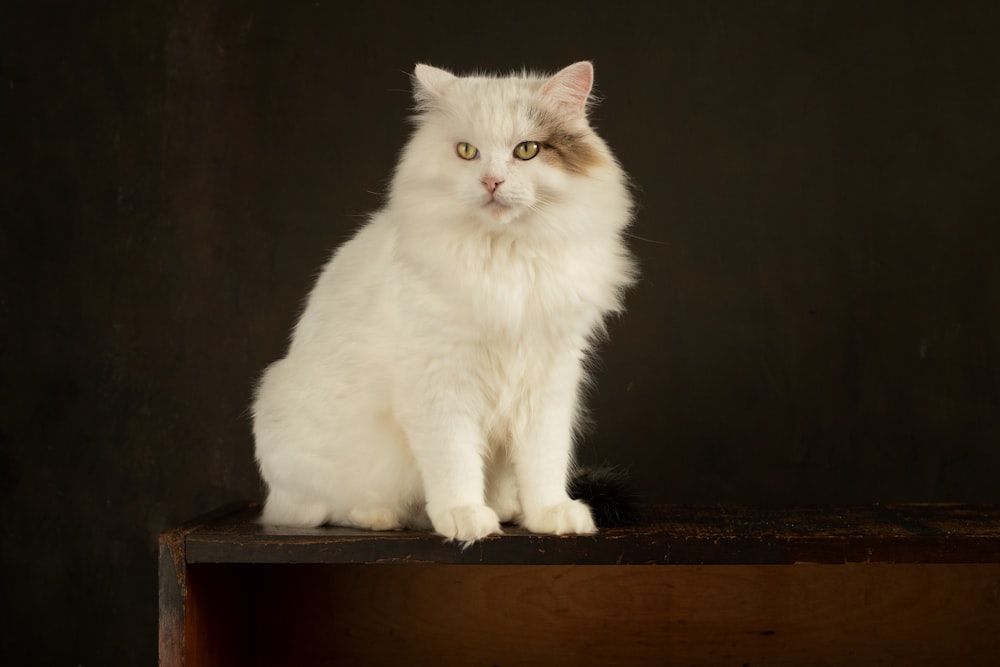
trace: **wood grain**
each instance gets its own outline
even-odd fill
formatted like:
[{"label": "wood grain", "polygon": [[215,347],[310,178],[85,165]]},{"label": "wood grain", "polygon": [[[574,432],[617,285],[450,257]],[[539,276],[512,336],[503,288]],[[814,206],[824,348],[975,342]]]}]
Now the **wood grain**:
[{"label": "wood grain", "polygon": [[256,633],[258,665],[447,665],[627,665],[631,664],[768,665],[912,665],[985,664],[1000,651],[1000,566],[868,565],[614,567],[592,566],[302,566],[271,569],[259,579]]}]

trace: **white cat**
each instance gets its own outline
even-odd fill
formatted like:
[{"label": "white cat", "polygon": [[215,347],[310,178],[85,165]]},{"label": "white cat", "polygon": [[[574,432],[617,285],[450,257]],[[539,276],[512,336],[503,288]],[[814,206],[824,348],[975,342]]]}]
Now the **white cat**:
[{"label": "white cat", "polygon": [[593,81],[592,64],[580,61],[547,78],[530,75],[460,77],[427,65],[415,66],[416,127],[399,160],[387,204],[332,256],[313,289],[285,357],[266,369],[253,406],[256,458],[269,490],[261,521],[272,525],[313,526],[328,523],[372,529],[431,528],[448,539],[468,543],[501,531],[500,522],[515,521],[532,532],[563,534],[596,531],[588,506],[566,494],[587,355],[608,314],[622,309],[623,292],[636,273],[622,237],[633,212],[626,176],[604,142],[589,125],[586,114]]}]

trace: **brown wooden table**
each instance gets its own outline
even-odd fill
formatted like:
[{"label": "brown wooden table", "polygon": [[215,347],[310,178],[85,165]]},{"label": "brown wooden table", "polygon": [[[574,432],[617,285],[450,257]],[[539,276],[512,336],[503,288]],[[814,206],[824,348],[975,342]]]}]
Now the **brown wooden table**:
[{"label": "brown wooden table", "polygon": [[160,665],[817,665],[983,665],[1000,663],[1000,508],[962,505],[892,505],[857,507],[777,508],[722,506],[676,506],[649,508],[641,526],[603,531],[598,536],[536,536],[512,527],[467,549],[425,532],[372,532],[340,528],[278,529],[257,525],[258,507],[242,502],[165,533],[160,540]]}]

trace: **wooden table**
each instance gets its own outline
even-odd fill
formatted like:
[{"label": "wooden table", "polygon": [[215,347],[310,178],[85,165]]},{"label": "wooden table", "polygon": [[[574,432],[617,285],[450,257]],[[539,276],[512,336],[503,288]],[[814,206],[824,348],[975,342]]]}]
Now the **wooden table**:
[{"label": "wooden table", "polygon": [[583,537],[536,536],[512,527],[467,549],[425,532],[376,533],[342,528],[274,529],[255,524],[259,508],[242,502],[165,533],[160,540],[160,665],[986,665],[1000,662],[1000,508],[962,505],[891,505],[858,507],[776,508],[716,506],[649,508],[642,524]]}]

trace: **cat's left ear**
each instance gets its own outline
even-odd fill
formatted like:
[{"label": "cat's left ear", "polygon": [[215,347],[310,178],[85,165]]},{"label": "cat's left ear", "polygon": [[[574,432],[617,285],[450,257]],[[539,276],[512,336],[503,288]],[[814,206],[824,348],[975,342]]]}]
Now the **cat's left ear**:
[{"label": "cat's left ear", "polygon": [[551,77],[545,84],[542,91],[543,95],[552,98],[570,114],[582,116],[586,114],[587,102],[594,83],[594,71],[592,63],[585,61],[581,61],[566,67]]},{"label": "cat's left ear", "polygon": [[414,95],[418,103],[426,104],[442,94],[443,90],[457,77],[446,70],[423,64],[416,64],[414,71]]}]

